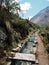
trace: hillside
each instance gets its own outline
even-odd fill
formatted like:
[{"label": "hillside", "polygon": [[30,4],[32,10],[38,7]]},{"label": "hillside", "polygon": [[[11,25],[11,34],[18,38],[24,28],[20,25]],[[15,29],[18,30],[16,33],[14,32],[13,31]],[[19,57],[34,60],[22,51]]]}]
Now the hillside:
[{"label": "hillside", "polygon": [[39,32],[42,40],[44,43],[44,45],[48,53],[49,53],[49,24],[40,28],[40,32]]},{"label": "hillside", "polygon": [[32,20],[29,21],[39,24],[41,26],[42,26],[49,23],[49,6],[39,12],[37,15],[30,19]]},{"label": "hillside", "polygon": [[[12,48],[13,48],[17,47],[19,42],[27,38],[30,32],[34,32],[38,27],[37,25],[33,23],[26,19],[21,18],[18,13],[19,10],[20,12],[20,7],[17,7],[20,5],[16,2],[11,4],[11,2],[14,2],[12,0],[6,1],[7,0],[3,1],[0,1],[1,2],[0,7],[0,58],[1,58],[8,55],[8,52],[12,50]],[[16,14],[14,13],[15,9],[16,8]],[[6,8],[3,4],[2,6],[3,2],[6,6]],[[15,6],[16,3],[16,7]],[[14,8],[14,12],[13,10]],[[5,50],[5,54],[4,52]],[[12,11],[11,12],[11,10],[12,10]],[[1,64],[0,63],[0,65],[1,65]]]}]

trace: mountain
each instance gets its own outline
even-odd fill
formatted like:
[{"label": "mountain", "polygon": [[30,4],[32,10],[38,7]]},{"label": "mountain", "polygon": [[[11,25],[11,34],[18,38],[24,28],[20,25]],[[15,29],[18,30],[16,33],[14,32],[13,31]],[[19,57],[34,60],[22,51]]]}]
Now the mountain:
[{"label": "mountain", "polygon": [[45,25],[49,23],[49,6],[39,12],[38,14],[30,19],[30,21],[35,23],[41,26]]}]

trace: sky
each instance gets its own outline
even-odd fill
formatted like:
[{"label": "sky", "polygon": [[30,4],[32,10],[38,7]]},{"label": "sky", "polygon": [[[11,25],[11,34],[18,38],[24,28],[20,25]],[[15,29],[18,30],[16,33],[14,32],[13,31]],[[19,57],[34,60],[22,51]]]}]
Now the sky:
[{"label": "sky", "polygon": [[[23,17],[23,18],[29,18],[29,19],[36,15],[37,13],[40,12],[42,9],[46,8],[47,6],[49,6],[49,0],[16,0],[20,4],[21,10],[23,11],[20,14],[21,17]],[[22,13],[23,12],[23,13]]]}]

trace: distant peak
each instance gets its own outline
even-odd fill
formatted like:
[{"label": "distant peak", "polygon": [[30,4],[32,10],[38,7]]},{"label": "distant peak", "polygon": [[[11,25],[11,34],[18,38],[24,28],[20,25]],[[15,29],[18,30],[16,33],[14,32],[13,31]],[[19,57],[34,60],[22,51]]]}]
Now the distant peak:
[{"label": "distant peak", "polygon": [[32,17],[30,21],[38,24],[41,25],[49,24],[49,6],[47,6],[47,7],[40,11],[36,16]]},{"label": "distant peak", "polygon": [[46,7],[49,8],[49,6]]}]

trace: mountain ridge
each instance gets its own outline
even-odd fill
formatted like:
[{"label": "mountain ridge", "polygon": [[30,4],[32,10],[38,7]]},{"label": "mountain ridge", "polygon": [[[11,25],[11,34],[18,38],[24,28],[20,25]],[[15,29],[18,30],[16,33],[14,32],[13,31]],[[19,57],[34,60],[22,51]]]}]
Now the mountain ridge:
[{"label": "mountain ridge", "polygon": [[30,21],[35,23],[41,26],[45,25],[49,23],[49,6],[43,9],[36,15],[30,19]]}]

